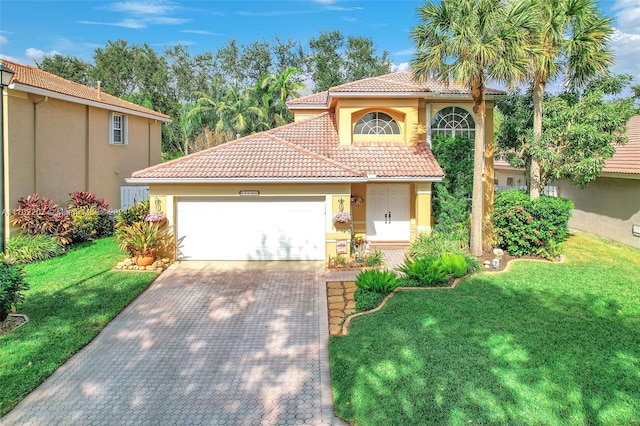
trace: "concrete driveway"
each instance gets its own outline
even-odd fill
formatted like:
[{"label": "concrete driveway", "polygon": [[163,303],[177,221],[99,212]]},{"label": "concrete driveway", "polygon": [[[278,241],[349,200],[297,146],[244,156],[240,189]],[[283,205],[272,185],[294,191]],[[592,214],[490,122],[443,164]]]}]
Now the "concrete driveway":
[{"label": "concrete driveway", "polygon": [[14,425],[108,425],[141,424],[194,425],[345,424],[334,417],[330,383],[327,342],[327,313],[323,271],[314,264],[299,264],[293,269],[279,269],[278,264],[248,269],[222,269],[219,264],[183,262],[166,271],[94,339],[2,419],[0,423]]}]

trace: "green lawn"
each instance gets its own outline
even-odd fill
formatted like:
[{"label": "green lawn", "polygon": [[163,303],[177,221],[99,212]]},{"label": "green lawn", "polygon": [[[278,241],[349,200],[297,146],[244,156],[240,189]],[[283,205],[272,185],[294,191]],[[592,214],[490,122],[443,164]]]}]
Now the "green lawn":
[{"label": "green lawn", "polygon": [[18,313],[26,314],[31,320],[19,329],[0,337],[0,413],[4,414],[75,353],[93,339],[106,325],[113,318],[150,284],[157,277],[157,273],[116,272],[111,270],[117,261],[124,257],[112,239],[103,239],[95,242],[82,244],[60,257],[26,266],[27,278],[31,288],[25,293],[27,301],[18,307]]},{"label": "green lawn", "polygon": [[337,414],[356,425],[497,424],[552,425],[591,424],[620,425],[640,424],[640,250],[580,234],[571,237],[567,243],[567,262],[562,264],[519,261],[512,265],[508,273],[475,275],[453,290],[407,291],[397,293],[380,312],[354,319],[347,336],[330,338],[333,387]]}]

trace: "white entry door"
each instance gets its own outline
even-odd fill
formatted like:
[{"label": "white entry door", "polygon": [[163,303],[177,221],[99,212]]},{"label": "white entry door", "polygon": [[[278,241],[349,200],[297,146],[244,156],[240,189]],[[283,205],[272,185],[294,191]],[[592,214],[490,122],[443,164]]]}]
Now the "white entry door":
[{"label": "white entry door", "polygon": [[178,258],[182,260],[325,260],[325,198],[262,197],[251,199],[237,198],[190,198],[178,200],[176,227],[178,242]]},{"label": "white entry door", "polygon": [[366,200],[367,210],[367,238],[372,241],[410,241],[410,185],[406,184],[376,184],[367,186],[367,196]]}]

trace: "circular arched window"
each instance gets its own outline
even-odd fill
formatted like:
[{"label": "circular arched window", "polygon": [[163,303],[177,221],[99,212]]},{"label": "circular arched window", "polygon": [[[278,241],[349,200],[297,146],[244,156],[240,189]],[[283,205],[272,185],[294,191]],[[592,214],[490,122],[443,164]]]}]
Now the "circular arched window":
[{"label": "circular arched window", "polygon": [[363,116],[355,125],[354,134],[365,135],[396,135],[400,134],[400,128],[397,122],[389,115],[381,112],[372,112]]},{"label": "circular arched window", "polygon": [[452,136],[460,135],[474,139],[475,135],[475,121],[472,114],[460,107],[445,107],[436,114],[431,123],[431,137],[442,134]]}]

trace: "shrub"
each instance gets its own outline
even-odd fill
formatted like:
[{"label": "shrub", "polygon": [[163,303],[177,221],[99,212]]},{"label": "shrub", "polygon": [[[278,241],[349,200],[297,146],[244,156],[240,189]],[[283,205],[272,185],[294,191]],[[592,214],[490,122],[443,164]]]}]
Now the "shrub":
[{"label": "shrub", "polygon": [[53,237],[60,243],[64,245],[69,244],[72,240],[73,228],[73,224],[69,215],[60,209],[58,205],[46,198],[40,198],[38,194],[34,194],[27,197],[21,198],[18,202],[19,206],[15,213],[11,216],[11,223],[15,226],[19,226],[23,234],[36,236],[41,235],[48,235]]},{"label": "shrub", "polygon": [[434,232],[430,234],[421,233],[412,244],[409,250],[411,257],[416,258],[428,257],[437,258],[444,253],[462,254],[466,252],[467,242],[462,233],[451,233],[447,234],[443,233]]},{"label": "shrub", "polygon": [[73,240],[77,242],[86,241],[90,241],[95,239],[113,235],[115,222],[114,217],[110,214],[109,205],[104,199],[97,199],[95,194],[85,191],[77,191],[70,194],[70,200],[68,207],[74,227]]},{"label": "shrub", "polygon": [[362,312],[367,311],[376,308],[383,301],[386,296],[386,294],[373,291],[367,290],[361,288],[357,288],[354,294],[356,306],[356,312]]},{"label": "shrub", "polygon": [[467,274],[468,266],[467,262],[464,256],[458,254],[448,253],[444,253],[438,260],[440,263],[442,268],[446,273],[448,275],[454,278],[459,278]]},{"label": "shrub", "polygon": [[384,255],[382,251],[377,249],[374,252],[364,256],[364,262],[365,266],[370,267],[377,267],[382,265],[384,259]]},{"label": "shrub", "polygon": [[137,203],[126,209],[120,211],[118,215],[117,215],[115,227],[117,229],[124,226],[129,226],[137,222],[142,222],[149,213],[149,200],[144,200]]},{"label": "shrub", "polygon": [[424,257],[411,260],[405,257],[404,264],[398,267],[398,270],[404,274],[408,285],[415,286],[442,286],[448,282],[450,276],[444,268],[440,259],[432,257]]},{"label": "shrub", "polygon": [[389,293],[396,289],[400,284],[398,277],[394,272],[385,270],[383,271],[373,269],[371,270],[365,270],[360,272],[355,279],[355,284],[357,287],[362,289],[385,294]]},{"label": "shrub", "polygon": [[0,262],[0,322],[5,320],[13,307],[24,300],[24,296],[22,292],[28,289],[28,285],[24,278],[25,274],[22,267],[4,258]]},{"label": "shrub", "polygon": [[38,236],[18,235],[10,239],[7,244],[6,248],[8,256],[19,263],[30,263],[49,259],[61,255],[64,251],[63,246],[52,237],[43,235]]},{"label": "shrub", "polygon": [[564,241],[568,233],[568,222],[574,205],[570,200],[558,197],[541,196],[538,200],[531,200],[525,192],[517,190],[500,191],[496,196],[493,214],[493,225],[499,246],[507,251],[510,255],[517,256],[536,254],[539,249],[549,245],[551,241],[558,243]]}]

